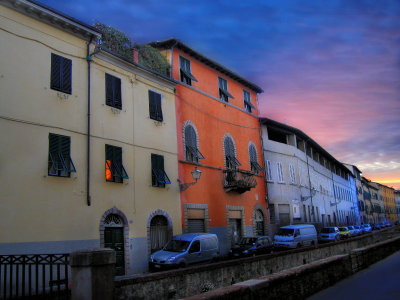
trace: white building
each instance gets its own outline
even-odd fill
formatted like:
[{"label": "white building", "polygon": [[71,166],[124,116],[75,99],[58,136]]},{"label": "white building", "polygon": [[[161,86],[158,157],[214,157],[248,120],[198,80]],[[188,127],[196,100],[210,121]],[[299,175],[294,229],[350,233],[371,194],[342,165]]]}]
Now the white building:
[{"label": "white building", "polygon": [[356,189],[356,185],[353,174],[340,162],[304,133],[298,129],[266,118],[261,118],[262,137],[266,175],[267,195],[270,213],[271,234],[280,226],[296,223],[313,223],[318,227],[333,225],[355,224],[359,223]]}]

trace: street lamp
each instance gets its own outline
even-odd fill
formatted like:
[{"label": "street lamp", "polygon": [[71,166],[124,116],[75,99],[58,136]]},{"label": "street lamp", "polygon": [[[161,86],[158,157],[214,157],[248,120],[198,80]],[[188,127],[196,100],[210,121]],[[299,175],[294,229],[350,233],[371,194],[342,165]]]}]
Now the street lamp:
[{"label": "street lamp", "polygon": [[310,198],[314,197],[316,193],[316,189],[313,187],[310,192],[310,196],[301,196],[301,200],[302,202],[308,200]]},{"label": "street lamp", "polygon": [[192,176],[195,181],[194,182],[186,183],[181,183],[181,181],[182,180],[178,179],[180,191],[184,191],[190,187],[191,186],[197,183],[197,182],[200,178],[202,172],[196,166],[192,172],[191,171]]}]

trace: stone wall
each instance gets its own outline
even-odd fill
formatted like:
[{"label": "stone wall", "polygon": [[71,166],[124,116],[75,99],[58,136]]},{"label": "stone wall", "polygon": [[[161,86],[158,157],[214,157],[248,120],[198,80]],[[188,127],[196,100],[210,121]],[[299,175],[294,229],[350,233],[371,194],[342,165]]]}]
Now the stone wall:
[{"label": "stone wall", "polygon": [[151,294],[151,298],[168,299],[184,298],[192,295],[196,295],[211,290],[230,286],[236,283],[265,276],[295,267],[306,265],[316,261],[326,259],[338,255],[349,254],[353,249],[362,248],[372,245],[399,235],[400,228],[391,228],[393,229],[378,232],[332,244],[328,244],[320,245],[314,248],[311,247],[267,255],[220,262],[207,265],[200,265],[178,270],[168,271],[162,272],[136,277],[123,278],[115,280],[115,299],[147,299]]},{"label": "stone wall", "polygon": [[321,290],[326,288],[383,258],[399,250],[400,246],[400,236],[392,239],[375,244],[366,247],[353,250],[350,254],[338,255],[323,259],[305,265],[292,268],[273,274],[250,280],[227,287],[215,290],[185,299],[191,300],[232,299],[263,299],[270,300],[274,299],[278,300],[282,299],[291,300],[303,299]]}]

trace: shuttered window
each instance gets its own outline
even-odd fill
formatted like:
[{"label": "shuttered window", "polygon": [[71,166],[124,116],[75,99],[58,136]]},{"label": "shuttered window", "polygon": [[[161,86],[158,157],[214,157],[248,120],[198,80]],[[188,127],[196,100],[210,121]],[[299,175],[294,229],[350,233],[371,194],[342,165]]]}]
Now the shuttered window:
[{"label": "shuttered window", "polygon": [[222,100],[226,102],[229,102],[229,98],[235,99],[234,98],[228,91],[227,80],[224,79],[220,77],[218,77],[219,93],[219,98]]},{"label": "shuttered window", "polygon": [[152,174],[152,186],[157,187],[165,187],[165,184],[171,184],[171,182],[167,174],[164,169],[164,158],[162,155],[152,154],[151,153]]},{"label": "shuttered window", "polygon": [[248,91],[244,90],[243,89],[244,106],[245,110],[251,113],[253,108],[254,109],[256,108],[252,105],[251,101],[250,94]]},{"label": "shuttered window", "polygon": [[271,167],[271,163],[268,159],[266,162],[266,171],[267,181],[271,181],[273,180],[272,177]]},{"label": "shuttered window", "polygon": [[161,122],[163,121],[163,116],[161,102],[161,94],[157,93],[153,91],[149,90],[149,104],[150,118]]},{"label": "shuttered window", "polygon": [[198,80],[192,75],[191,70],[191,65],[190,60],[187,59],[181,56],[179,57],[180,67],[180,81],[188,85],[192,85],[192,80],[197,82]]},{"label": "shuttered window", "polygon": [[124,179],[128,179],[129,177],[123,165],[122,158],[122,149],[123,148],[109,145],[105,145],[105,151],[106,161],[105,166],[106,170],[106,181],[113,182],[122,183]]},{"label": "shuttered window", "polygon": [[251,171],[257,174],[262,171],[262,169],[260,165],[258,164],[257,159],[257,153],[254,145],[251,145],[249,148],[249,153],[250,163]]},{"label": "shuttered window", "polygon": [[49,145],[48,168],[48,175],[52,176],[69,177],[71,172],[76,172],[75,167],[70,155],[70,137],[49,133]]},{"label": "shuttered window", "polygon": [[185,142],[186,160],[189,161],[198,163],[200,159],[204,159],[204,157],[197,147],[197,136],[193,126],[189,125],[185,127]]},{"label": "shuttered window", "polygon": [[234,144],[231,138],[230,137],[226,137],[224,141],[225,160],[226,168],[229,169],[236,169],[236,167],[241,166],[240,162],[236,159]]},{"label": "shuttered window", "polygon": [[119,109],[122,109],[121,85],[121,79],[106,73],[105,75],[106,97],[106,105]]},{"label": "shuttered window", "polygon": [[72,60],[66,58],[52,53],[51,56],[51,79],[50,88],[64,93],[71,94],[72,92],[72,83],[71,85],[72,77]]}]

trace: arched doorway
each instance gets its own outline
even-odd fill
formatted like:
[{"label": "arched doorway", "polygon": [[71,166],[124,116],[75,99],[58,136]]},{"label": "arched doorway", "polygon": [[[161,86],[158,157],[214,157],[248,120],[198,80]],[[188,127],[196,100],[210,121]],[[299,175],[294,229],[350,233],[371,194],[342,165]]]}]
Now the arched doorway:
[{"label": "arched doorway", "polygon": [[257,209],[255,213],[255,217],[256,233],[257,236],[264,236],[265,234],[265,229],[264,231],[265,226],[264,221],[264,216],[263,212],[259,209]]},{"label": "arched doorway", "polygon": [[114,205],[114,207],[106,211],[102,216],[100,220],[100,247],[110,248],[116,251],[116,275],[124,275],[129,273],[129,228],[127,219],[124,213],[118,209]]},{"label": "arched doorway", "polygon": [[116,275],[125,275],[125,261],[124,256],[125,258],[124,243],[124,224],[122,218],[115,214],[109,214],[104,221],[104,247],[113,249],[116,253]]},{"label": "arched doorway", "polygon": [[151,219],[150,224],[150,241],[151,253],[152,253],[161,249],[168,241],[169,237],[168,222],[167,218],[161,215],[156,215]]}]

